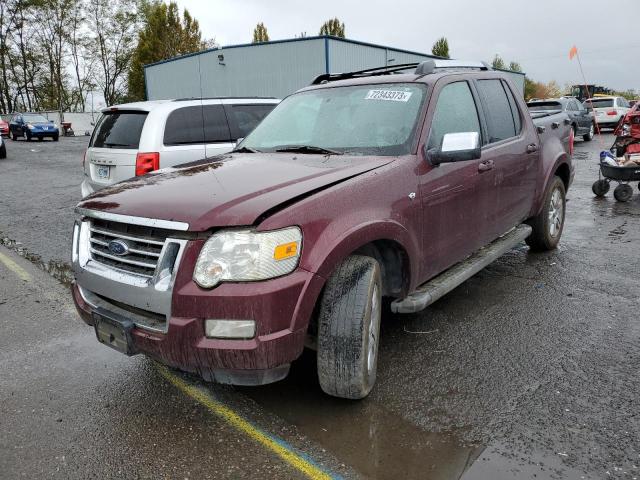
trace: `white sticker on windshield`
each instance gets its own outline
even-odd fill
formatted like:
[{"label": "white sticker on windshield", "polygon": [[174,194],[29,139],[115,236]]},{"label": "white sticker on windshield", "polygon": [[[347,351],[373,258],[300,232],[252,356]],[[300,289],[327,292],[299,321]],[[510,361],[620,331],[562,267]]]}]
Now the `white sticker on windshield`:
[{"label": "white sticker on windshield", "polygon": [[408,102],[413,92],[409,92],[392,90],[369,90],[365,98],[367,100],[380,100],[387,101]]}]

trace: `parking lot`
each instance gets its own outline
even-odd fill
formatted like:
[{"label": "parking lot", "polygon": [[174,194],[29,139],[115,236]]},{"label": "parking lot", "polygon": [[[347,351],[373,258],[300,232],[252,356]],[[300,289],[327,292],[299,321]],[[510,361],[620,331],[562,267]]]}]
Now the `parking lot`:
[{"label": "parking lot", "polygon": [[68,289],[68,257],[74,205],[80,200],[81,164],[88,137],[61,138],[59,142],[8,142],[8,158],[0,161],[0,371],[0,477],[13,478],[419,478],[435,479],[582,478],[637,478],[640,474],[640,358],[638,247],[640,243],[640,196],[636,184],[632,201],[618,204],[610,193],[603,200],[593,197],[591,185],[598,175],[597,154],[611,145],[613,137],[609,133],[588,143],[576,142],[576,179],[568,194],[566,226],[559,250],[535,255],[522,244],[420,314],[384,316],[377,385],[367,399],[352,403],[323,395],[316,378],[313,354],[308,352],[294,365],[289,379],[265,387],[245,388],[205,384],[195,377],[166,369],[141,356],[128,358],[97,344],[93,331],[77,317]]}]

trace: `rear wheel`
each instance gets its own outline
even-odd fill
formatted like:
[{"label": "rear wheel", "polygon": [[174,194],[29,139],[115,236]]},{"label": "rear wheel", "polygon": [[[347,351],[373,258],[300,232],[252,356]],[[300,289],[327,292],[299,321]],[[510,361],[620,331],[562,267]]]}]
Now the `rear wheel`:
[{"label": "rear wheel", "polygon": [[560,240],[564,226],[566,201],[566,191],[563,181],[558,176],[554,176],[549,185],[545,194],[543,207],[539,214],[528,221],[533,230],[530,236],[526,239],[526,243],[533,249],[542,251],[547,250],[552,250],[556,248]]},{"label": "rear wheel", "polygon": [[633,188],[628,184],[620,184],[615,188],[613,193],[616,200],[620,202],[625,202],[629,201],[632,197],[633,193]]},{"label": "rear wheel", "polygon": [[593,193],[598,197],[602,197],[606,195],[610,188],[609,182],[603,179],[600,179],[593,183],[592,188]]},{"label": "rear wheel", "polygon": [[318,351],[317,356],[318,376],[321,387],[326,394],[349,399],[360,399],[366,397],[374,386],[376,378],[381,312],[381,296],[382,288],[380,266],[374,258],[352,254],[338,266],[326,283],[320,306],[318,321]]},{"label": "rear wheel", "polygon": [[592,125],[591,123],[589,131],[587,134],[583,135],[583,139],[586,143],[587,142],[592,140],[595,134],[595,131],[593,123]]}]

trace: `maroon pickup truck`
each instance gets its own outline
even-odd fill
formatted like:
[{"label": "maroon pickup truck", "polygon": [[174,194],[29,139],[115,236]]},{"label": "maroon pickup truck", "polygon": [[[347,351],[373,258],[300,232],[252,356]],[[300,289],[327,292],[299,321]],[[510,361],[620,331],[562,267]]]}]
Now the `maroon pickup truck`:
[{"label": "maroon pickup truck", "polygon": [[564,114],[532,120],[522,97],[505,76],[481,64],[463,64],[451,61],[428,61],[424,63],[320,76],[308,87],[286,98],[232,153],[135,178],[89,196],[78,205],[73,238],[72,261],[75,274],[73,297],[84,322],[93,326],[99,341],[128,355],[142,353],[172,367],[200,374],[206,380],[236,384],[263,384],[283,379],[306,345],[317,350],[318,379],[325,393],[351,399],[366,397],[375,383],[380,324],[383,301],[396,313],[420,311],[522,241],[539,250],[555,249],[563,230],[566,192],[572,182],[571,131]]}]

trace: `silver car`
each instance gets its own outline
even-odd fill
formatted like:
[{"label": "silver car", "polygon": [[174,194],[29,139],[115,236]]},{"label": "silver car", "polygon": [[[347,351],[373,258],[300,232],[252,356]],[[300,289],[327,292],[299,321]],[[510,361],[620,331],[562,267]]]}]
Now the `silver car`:
[{"label": "silver car", "polygon": [[169,167],[229,152],[234,148],[238,139],[245,137],[280,101],[272,98],[216,98],[211,99],[158,100],[125,104],[105,108],[96,125],[83,161],[84,177],[81,187],[83,197],[103,188],[132,177],[142,175],[161,168]]}]

